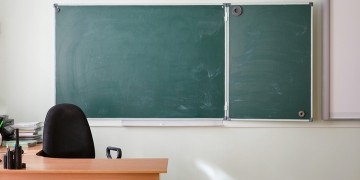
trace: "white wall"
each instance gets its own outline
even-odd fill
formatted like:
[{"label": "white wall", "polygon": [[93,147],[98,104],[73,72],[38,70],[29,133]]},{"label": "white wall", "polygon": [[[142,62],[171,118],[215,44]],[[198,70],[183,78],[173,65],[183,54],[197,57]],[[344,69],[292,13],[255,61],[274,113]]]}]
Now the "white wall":
[{"label": "white wall", "polygon": [[[323,0],[315,0],[315,22],[314,37],[315,44],[314,61],[315,71],[314,112],[315,118],[313,123],[300,123],[290,122],[286,123],[272,122],[268,123],[230,122],[225,123],[226,127],[103,127],[97,126],[91,127],[96,147],[97,157],[105,157],[104,150],[109,145],[122,147],[125,158],[134,157],[164,157],[169,158],[168,174],[161,175],[163,179],[172,180],[235,180],[239,179],[252,180],[337,180],[341,179],[352,180],[360,180],[360,128],[360,122],[346,121],[338,122],[320,120],[320,94],[321,36],[321,7]],[[0,83],[6,85],[5,95],[0,96],[0,113],[7,113],[17,121],[26,121],[43,120],[47,111],[55,102],[54,43],[54,12],[52,4],[56,1],[46,0],[0,0],[0,21],[1,25],[0,46],[1,67],[6,69],[6,79],[0,79]],[[96,0],[90,1],[76,0],[60,0],[55,3],[120,3],[120,0]],[[136,3],[154,3],[169,2],[164,0],[154,1],[137,0],[127,2]],[[170,2],[192,3],[201,1],[174,1]],[[276,2],[269,0],[262,0],[262,2]],[[225,2],[223,1],[205,1],[209,2]],[[287,0],[285,2],[300,2]]]},{"label": "white wall", "polygon": [[54,32],[54,21],[52,5],[49,1],[31,1],[19,0],[15,1],[7,0],[1,0],[3,9],[2,16],[2,31],[1,35],[5,43],[3,51],[4,51],[3,57],[5,61],[6,75],[5,83],[6,91],[5,99],[7,112],[11,117],[17,120],[27,120],[42,119],[48,108],[53,104],[54,100],[54,40],[53,36]]},{"label": "white wall", "polygon": [[2,27],[4,16],[4,8],[3,1],[1,0],[0,3],[0,114],[3,114],[5,111],[5,98],[4,98],[6,93],[5,92],[4,83],[5,85],[5,72],[6,68],[3,67],[5,67],[4,52],[4,38],[2,34]]}]

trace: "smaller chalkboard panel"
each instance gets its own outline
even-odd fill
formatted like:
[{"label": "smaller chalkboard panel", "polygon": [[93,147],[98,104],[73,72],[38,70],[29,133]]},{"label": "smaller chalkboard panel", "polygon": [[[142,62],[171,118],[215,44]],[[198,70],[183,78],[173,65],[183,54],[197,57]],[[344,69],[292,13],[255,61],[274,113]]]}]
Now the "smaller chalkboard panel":
[{"label": "smaller chalkboard panel", "polygon": [[311,103],[311,92],[312,42],[311,38],[312,28],[312,4],[304,5],[257,5],[229,6],[233,13],[230,16],[230,49],[229,108],[229,115],[231,119],[311,119],[312,114]]}]

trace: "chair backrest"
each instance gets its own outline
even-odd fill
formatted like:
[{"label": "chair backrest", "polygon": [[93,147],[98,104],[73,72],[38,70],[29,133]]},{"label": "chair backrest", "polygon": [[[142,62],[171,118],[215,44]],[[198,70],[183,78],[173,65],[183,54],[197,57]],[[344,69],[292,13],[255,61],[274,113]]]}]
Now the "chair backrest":
[{"label": "chair backrest", "polygon": [[59,158],[95,158],[95,151],[94,144],[90,128],[86,117],[84,113],[80,108],[75,105],[71,104],[59,104],[50,108],[46,116],[44,124],[43,141],[43,150],[36,154],[40,156]]}]

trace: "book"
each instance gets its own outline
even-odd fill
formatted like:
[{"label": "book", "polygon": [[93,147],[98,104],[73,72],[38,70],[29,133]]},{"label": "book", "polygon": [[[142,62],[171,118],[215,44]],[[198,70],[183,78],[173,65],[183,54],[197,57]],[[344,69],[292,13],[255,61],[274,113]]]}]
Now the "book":
[{"label": "book", "polygon": [[41,122],[22,122],[20,123],[15,123],[12,125],[11,125],[14,129],[25,130],[34,130],[40,128],[41,128],[43,123]]},{"label": "book", "polygon": [[[31,147],[35,146],[38,142],[37,140],[20,140],[19,143],[20,146],[25,147]],[[3,146],[7,146],[11,147],[15,146],[16,142],[15,140],[10,140],[8,141],[3,141],[1,145]]]},{"label": "book", "polygon": [[34,131],[36,132],[19,132],[19,137],[26,137],[36,135],[38,135],[38,131]]},{"label": "book", "polygon": [[22,140],[30,140],[41,139],[41,135],[37,134],[39,135],[35,135],[21,136],[19,134],[19,138]]},{"label": "book", "polygon": [[40,127],[39,128],[33,129],[19,129],[19,133],[32,133],[39,132],[43,129]]}]

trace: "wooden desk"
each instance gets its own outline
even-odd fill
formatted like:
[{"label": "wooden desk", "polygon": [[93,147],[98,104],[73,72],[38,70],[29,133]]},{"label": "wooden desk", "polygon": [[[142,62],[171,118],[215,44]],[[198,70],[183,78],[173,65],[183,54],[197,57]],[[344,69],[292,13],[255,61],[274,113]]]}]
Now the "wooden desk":
[{"label": "wooden desk", "polygon": [[[79,180],[83,179],[90,180],[106,179],[129,180],[159,180],[160,176],[160,173],[166,173],[168,161],[167,159],[74,159],[52,158],[39,157],[33,154],[40,148],[25,149],[23,157],[23,162],[26,163],[27,168],[22,170],[13,170],[3,169],[3,162],[1,163],[0,172],[0,180],[15,180],[19,179],[34,180],[53,180],[74,179]],[[0,152],[2,160],[4,152],[3,147]]]}]

